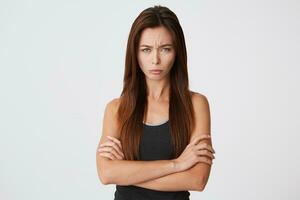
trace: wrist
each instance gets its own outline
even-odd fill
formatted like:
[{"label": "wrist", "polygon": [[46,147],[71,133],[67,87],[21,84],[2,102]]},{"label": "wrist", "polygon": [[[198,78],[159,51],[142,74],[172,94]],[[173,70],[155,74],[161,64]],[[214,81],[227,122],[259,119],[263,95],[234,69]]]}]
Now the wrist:
[{"label": "wrist", "polygon": [[179,161],[177,159],[173,159],[171,160],[173,167],[174,171],[176,172],[180,172],[181,171]]}]

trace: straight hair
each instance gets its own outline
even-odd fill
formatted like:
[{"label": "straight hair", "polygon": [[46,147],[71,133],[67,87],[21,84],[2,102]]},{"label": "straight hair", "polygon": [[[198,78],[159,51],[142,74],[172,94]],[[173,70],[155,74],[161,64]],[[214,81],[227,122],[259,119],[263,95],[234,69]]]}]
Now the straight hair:
[{"label": "straight hair", "polygon": [[172,36],[176,54],[174,63],[170,71],[169,114],[169,123],[171,136],[171,140],[173,148],[173,158],[178,157],[189,143],[191,134],[194,128],[195,122],[195,117],[191,97],[193,92],[189,91],[189,86],[187,64],[187,53],[183,31],[176,15],[169,8],[158,5],[144,10],[140,13],[133,23],[128,37],[125,61],[125,69],[123,83],[123,89],[120,96],[120,103],[118,109],[118,119],[120,138],[122,145],[125,160],[139,160],[139,148],[143,127],[143,121],[147,113],[148,104],[147,97],[148,93],[145,76],[138,63],[137,56],[138,47],[142,31],[146,28],[153,28],[162,26],[168,29]]}]

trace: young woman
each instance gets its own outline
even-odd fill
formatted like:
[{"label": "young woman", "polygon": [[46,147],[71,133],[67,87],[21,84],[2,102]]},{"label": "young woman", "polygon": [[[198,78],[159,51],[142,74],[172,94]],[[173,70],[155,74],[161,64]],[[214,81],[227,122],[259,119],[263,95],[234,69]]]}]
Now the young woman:
[{"label": "young woman", "polygon": [[154,6],[142,11],[132,25],[127,44],[123,90],[119,98],[114,99],[107,103],[104,113],[102,135],[98,146],[96,155],[98,176],[103,184],[116,184],[115,200],[142,200],[150,199],[161,200],[176,199],[184,200],[189,199],[189,190],[202,191],[207,183],[215,153],[212,147],[210,129],[210,115],[208,99],[202,94],[190,91],[188,84],[187,57],[184,35],[176,15],[168,7]]}]

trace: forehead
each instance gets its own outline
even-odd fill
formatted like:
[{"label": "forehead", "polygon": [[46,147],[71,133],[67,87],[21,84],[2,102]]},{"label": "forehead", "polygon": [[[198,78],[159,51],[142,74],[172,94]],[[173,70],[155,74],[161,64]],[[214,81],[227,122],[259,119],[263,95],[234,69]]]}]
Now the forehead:
[{"label": "forehead", "polygon": [[143,44],[154,44],[171,43],[172,45],[172,36],[169,30],[166,28],[162,26],[158,27],[152,28],[147,28],[143,30],[141,36],[140,41],[140,45]]}]

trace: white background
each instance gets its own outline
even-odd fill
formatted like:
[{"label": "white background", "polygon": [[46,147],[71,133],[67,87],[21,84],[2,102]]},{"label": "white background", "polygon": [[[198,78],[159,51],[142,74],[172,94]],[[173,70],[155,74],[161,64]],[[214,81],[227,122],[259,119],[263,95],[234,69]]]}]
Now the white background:
[{"label": "white background", "polygon": [[106,103],[112,99],[119,96],[122,88],[127,37],[132,23],[139,13],[146,8],[158,4],[166,6],[176,13],[184,30],[188,52],[188,61],[190,85],[191,90],[204,94],[209,100],[211,112],[213,145],[216,151],[214,162],[209,180],[203,192],[191,192],[191,199],[238,200],[281,200],[285,199],[294,200],[300,199],[299,184],[300,174],[299,123],[300,107],[299,82],[300,22],[300,1],[290,0],[166,1],[76,1],[0,0],[0,7],[0,137],[0,199],[7,200],[70,199],[74,200],[91,199],[113,199],[114,185],[102,185],[97,176],[95,156],[96,146],[101,135],[103,113]]}]

